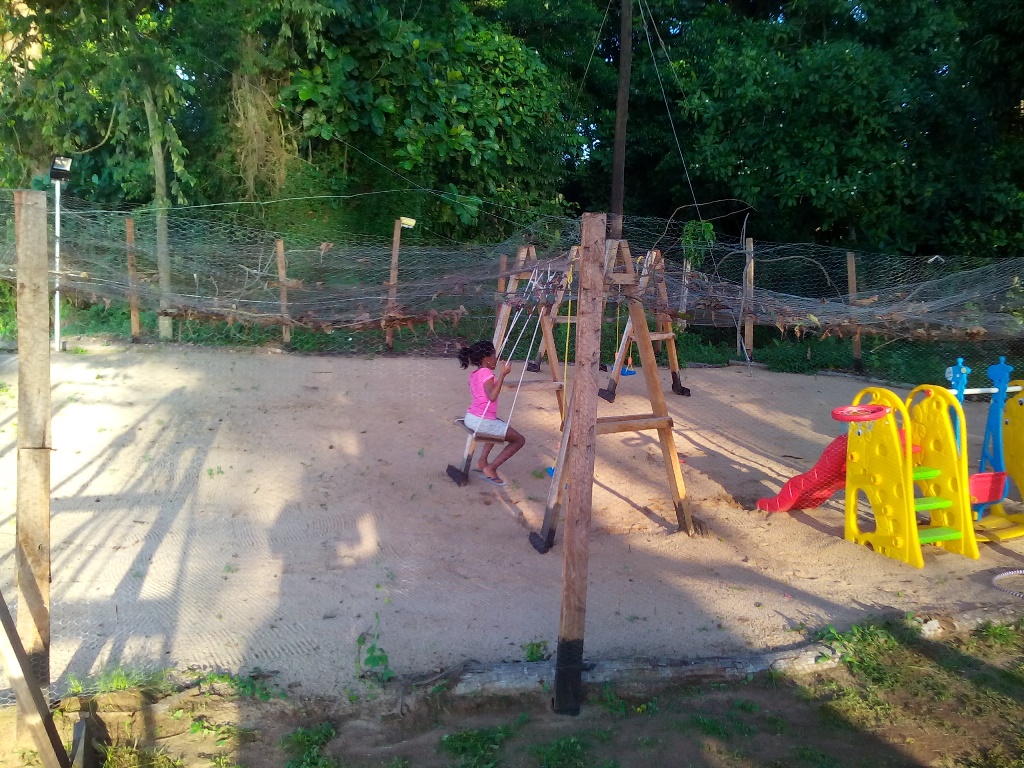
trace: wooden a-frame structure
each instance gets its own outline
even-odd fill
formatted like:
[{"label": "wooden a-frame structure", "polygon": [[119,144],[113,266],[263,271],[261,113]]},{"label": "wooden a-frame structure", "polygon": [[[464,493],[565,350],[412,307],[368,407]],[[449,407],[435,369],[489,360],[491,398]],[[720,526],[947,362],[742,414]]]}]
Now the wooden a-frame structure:
[{"label": "wooden a-frame structure", "polygon": [[[636,276],[641,299],[653,291],[655,295],[657,311],[654,332],[648,334],[652,342],[660,346],[663,341],[674,342],[675,334],[671,317],[665,311],[668,307],[668,297],[663,254],[658,250],[650,250],[640,261],[640,269]],[[619,344],[607,386],[599,391],[599,396],[609,402],[614,402],[618,383],[631,346],[635,342],[639,344],[638,336],[634,329],[633,313],[629,313]],[[675,343],[670,343],[666,346],[673,393],[684,396],[690,396],[690,390],[682,385],[680,377],[680,367]]]},{"label": "wooden a-frame structure", "polygon": [[[617,286],[624,295],[629,311],[629,323],[621,341],[612,378],[609,385],[613,389],[629,344],[635,341],[641,361],[641,367],[652,412],[623,416],[596,417],[596,435],[632,431],[653,430],[657,431],[679,528],[692,535],[703,531],[703,524],[692,516],[690,503],[686,495],[673,434],[673,421],[668,412],[664,391],[661,386],[653,344],[654,340],[674,340],[674,333],[664,330],[663,321],[671,322],[667,315],[659,316],[659,331],[654,334],[650,332],[643,302],[644,287],[641,274],[637,271],[626,240],[607,240],[605,250],[604,275],[606,295],[610,287]],[[562,437],[550,487],[541,531],[530,533],[530,541],[539,552],[544,553],[552,548],[567,484],[565,474],[566,456],[573,427],[570,408],[563,427]],[[678,380],[678,364],[673,343],[668,345],[670,361],[674,361],[673,390]],[[549,355],[549,361],[558,359]]]},{"label": "wooden a-frame structure", "polygon": [[564,386],[553,330],[555,323],[566,318],[557,318],[557,311],[569,286],[569,269],[578,252],[578,247],[574,246],[570,251],[568,260],[563,266],[555,263],[543,267],[539,266],[535,246],[520,246],[517,253],[514,271],[503,294],[503,300],[498,310],[492,342],[496,350],[500,349],[508,330],[518,298],[519,283],[523,280],[530,280],[537,270],[544,269],[552,275],[543,285],[535,285],[531,292],[535,295],[526,297],[535,301],[541,338],[538,355],[542,353],[551,361],[550,367],[551,380],[506,381],[503,388],[554,389],[561,415],[565,415]]}]

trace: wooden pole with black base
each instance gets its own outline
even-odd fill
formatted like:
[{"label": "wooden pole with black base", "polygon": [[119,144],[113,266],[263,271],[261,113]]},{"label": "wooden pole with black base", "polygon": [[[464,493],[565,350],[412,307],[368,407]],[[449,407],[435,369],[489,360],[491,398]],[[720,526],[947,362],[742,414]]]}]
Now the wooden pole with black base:
[{"label": "wooden pole with black base", "polygon": [[607,220],[604,214],[584,214],[582,225],[579,294],[576,318],[576,361],[565,467],[567,478],[560,623],[557,643],[553,708],[556,713],[579,715],[582,698],[582,677],[593,481],[596,449],[597,400],[604,276],[603,266]]}]

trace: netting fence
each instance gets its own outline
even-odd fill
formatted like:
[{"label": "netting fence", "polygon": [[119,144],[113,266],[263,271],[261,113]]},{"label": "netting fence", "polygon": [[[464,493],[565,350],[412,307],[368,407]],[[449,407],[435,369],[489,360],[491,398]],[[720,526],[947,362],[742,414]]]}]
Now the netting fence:
[{"label": "netting fence", "polygon": [[[200,210],[172,209],[166,215],[166,250],[170,268],[163,286],[159,278],[160,218],[154,210],[109,211],[66,197],[61,210],[61,289],[82,304],[124,302],[134,289],[144,312],[162,312],[185,321],[218,320],[242,326],[286,325],[320,334],[429,324],[434,333],[445,320],[455,329],[461,319],[492,314],[502,263],[508,264],[519,245],[535,245],[539,259],[557,258],[579,240],[578,219],[543,217],[498,244],[430,242],[413,229],[401,232],[396,285],[390,285],[392,233],[338,232],[324,241],[320,223],[314,239],[300,222],[288,233],[260,228],[258,220],[227,207]],[[623,235],[637,254],[656,247],[666,254],[669,310],[690,326],[737,327],[749,316],[755,325],[823,337],[860,332],[888,339],[966,341],[1018,339],[1024,322],[1024,291],[1019,284],[1023,261],[1011,258],[980,266],[962,259],[848,251],[809,244],[752,243],[753,286],[745,295],[743,278],[749,255],[745,243],[687,243],[683,222],[627,216]],[[0,273],[10,281],[15,272],[12,195],[0,192]],[[371,351],[378,342],[367,336],[350,351]],[[136,280],[130,283],[127,251],[135,252]],[[280,273],[276,249],[283,244],[285,273]],[[281,305],[281,284],[287,288],[287,305]],[[850,292],[851,264],[857,290]],[[134,242],[129,244],[128,227],[134,227]]]},{"label": "netting fence", "polygon": [[[580,220],[546,216],[526,224],[511,238],[488,244],[446,241],[414,227],[400,232],[396,283],[391,281],[394,232],[333,232],[321,222],[311,227],[298,220],[286,231],[270,230],[241,206],[170,210],[166,217],[166,250],[170,266],[169,283],[160,286],[161,217],[153,209],[108,210],[65,196],[61,210],[61,290],[84,311],[122,312],[134,291],[147,318],[144,334],[154,340],[158,312],[174,318],[176,340],[196,340],[200,329],[218,324],[224,330],[219,340],[281,341],[281,326],[291,327],[293,347],[376,355],[386,350],[386,330],[395,330],[395,352],[427,355],[449,353],[462,341],[491,334],[500,281],[508,277],[519,246],[534,245],[539,260],[560,259],[580,240]],[[752,359],[794,370],[854,367],[849,340],[860,332],[865,369],[904,383],[940,382],[945,368],[961,355],[980,372],[1001,353],[1019,361],[1024,300],[1020,281],[1024,259],[1007,259],[981,264],[958,258],[855,252],[813,245],[692,239],[685,222],[627,216],[623,234],[636,256],[656,247],[666,256],[667,306],[650,293],[651,311],[667,312],[689,330],[677,339],[683,365]],[[0,278],[10,284],[16,277],[13,195],[0,190]],[[135,669],[160,669],[141,640],[108,656],[111,663],[134,661]],[[103,632],[86,624],[69,625],[55,609],[54,638],[86,638],[102,644]],[[96,669],[68,669],[55,686],[59,694],[74,689]],[[757,327],[753,345],[737,344],[747,317]],[[610,300],[605,321],[614,329],[621,307]],[[606,352],[614,350],[617,332],[607,334]],[[128,275],[129,252],[135,260],[135,280]],[[285,274],[279,273],[278,248],[283,248]],[[753,283],[743,284],[753,262]],[[51,196],[49,244],[53,247]],[[9,580],[0,579],[10,601]],[[287,289],[287,303],[282,305],[281,286]],[[86,686],[102,686],[94,676]]]}]

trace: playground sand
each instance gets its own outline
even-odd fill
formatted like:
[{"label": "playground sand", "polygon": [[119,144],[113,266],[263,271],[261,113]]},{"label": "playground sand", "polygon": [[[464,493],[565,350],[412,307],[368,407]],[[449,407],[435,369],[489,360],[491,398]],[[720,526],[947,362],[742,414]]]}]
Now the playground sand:
[{"label": "playground sand", "polygon": [[[511,421],[528,443],[501,471],[509,485],[501,490],[473,476],[468,487],[456,488],[443,471],[460,457],[465,434],[451,423],[467,405],[466,375],[453,359],[324,357],[169,346],[107,347],[80,342],[89,354],[58,356],[53,365],[52,557],[53,675],[57,689],[112,665],[270,671],[296,694],[336,695],[361,690],[360,636],[387,652],[387,667],[409,679],[470,662],[522,661],[526,643],[556,645],[563,548],[539,555],[527,535],[539,527],[559,437],[559,413],[551,391],[522,391]],[[585,650],[589,659],[733,657],[802,646],[810,629],[894,611],[930,616],[1017,609],[1019,601],[990,587],[992,575],[1004,569],[1024,567],[1024,540],[984,546],[978,562],[928,547],[921,571],[843,540],[842,494],[816,511],[769,515],[755,509],[756,498],[775,493],[790,476],[808,469],[842,427],[829,417],[832,408],[849,402],[863,383],[850,377],[778,375],[754,367],[684,370],[691,397],[668,396],[688,494],[711,535],[692,538],[677,532],[659,446],[653,432],[600,436],[595,481]],[[15,517],[17,357],[0,358],[0,380],[9,384],[0,431],[0,483],[6,502],[0,514],[0,589],[13,600]],[[650,412],[639,376],[622,379],[615,404],[600,403],[601,415]],[[985,420],[985,405],[967,404],[974,457]]]}]

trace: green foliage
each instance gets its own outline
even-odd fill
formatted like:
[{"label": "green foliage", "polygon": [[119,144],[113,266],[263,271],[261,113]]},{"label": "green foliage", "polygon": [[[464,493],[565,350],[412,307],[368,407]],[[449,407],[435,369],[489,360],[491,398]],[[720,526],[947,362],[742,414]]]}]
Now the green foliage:
[{"label": "green foliage", "polygon": [[985,621],[975,630],[974,634],[991,644],[997,646],[1011,646],[1020,642],[1020,635],[1016,628],[1012,625],[996,623],[989,621]]},{"label": "green foliage", "polygon": [[702,333],[702,329],[696,328],[688,328],[685,332],[677,334],[676,340],[677,352],[680,362],[683,367],[688,363],[699,363],[711,365],[726,365],[732,359],[736,358],[734,347],[722,342],[716,342],[706,337],[711,334]]},{"label": "green foliage", "polygon": [[[551,654],[548,651],[548,642],[545,640],[531,641],[521,644],[520,648],[523,650],[526,662],[539,662],[549,659]],[[543,476],[543,471],[540,476]]]},{"label": "green foliage", "polygon": [[288,696],[282,691],[276,691],[268,685],[266,675],[257,668],[249,675],[235,675],[230,673],[218,672],[207,673],[196,682],[200,686],[224,686],[230,688],[235,696],[262,701],[268,701],[274,698],[284,699]]},{"label": "green foliage", "polygon": [[441,737],[440,748],[445,752],[459,758],[459,768],[493,768],[498,765],[499,757],[505,745],[529,719],[524,713],[518,717],[512,724],[491,728],[469,730],[445,735]]},{"label": "green foliage", "polygon": [[375,613],[375,622],[372,630],[360,634],[357,640],[356,666],[358,674],[362,677],[367,677],[381,683],[386,683],[396,677],[396,673],[390,668],[388,655],[379,643],[380,637],[380,624],[379,613]]},{"label": "green foliage", "polygon": [[796,342],[776,339],[768,346],[755,349],[755,359],[766,364],[770,370],[794,373],[807,373],[822,370],[851,370],[853,366],[852,348],[849,342],[833,337],[822,340],[812,336]]},{"label": "green foliage", "polygon": [[0,338],[9,339],[15,339],[17,335],[16,300],[16,287],[14,283],[0,280]]},{"label": "green foliage", "polygon": [[103,768],[184,768],[184,761],[173,757],[159,750],[128,745],[100,745],[103,758]]},{"label": "green foliage", "polygon": [[329,723],[323,723],[312,728],[300,728],[289,734],[282,740],[281,744],[290,758],[286,764],[286,768],[341,768],[337,761],[322,754],[323,748],[333,739],[336,734],[334,727]]},{"label": "green foliage", "polygon": [[68,693],[73,695],[110,693],[119,691],[138,690],[147,695],[160,695],[172,692],[173,686],[169,680],[167,670],[153,671],[115,666],[104,670],[95,678],[82,679],[73,674],[68,674]]},{"label": "green foliage", "polygon": [[685,223],[680,241],[683,251],[682,258],[690,261],[690,269],[701,271],[706,256],[711,252],[711,247],[715,244],[716,236],[712,222],[690,220]]},{"label": "green foliage", "polygon": [[575,736],[558,739],[546,745],[531,747],[531,753],[537,758],[540,768],[589,768],[588,754],[590,750],[589,745],[583,740]]},{"label": "green foliage", "polygon": [[503,230],[504,216],[499,209],[506,206],[552,213],[564,208],[557,190],[565,155],[575,152],[580,138],[563,130],[558,90],[537,54],[509,35],[479,19],[459,2],[446,9],[446,24],[434,26],[391,15],[383,4],[374,2],[338,13],[319,39],[317,56],[301,56],[289,84],[281,92],[282,100],[301,117],[302,131],[311,148],[319,149],[336,138],[369,149],[378,157],[393,158],[398,167],[438,193],[427,203],[428,216],[443,233],[465,232],[479,223]]}]

